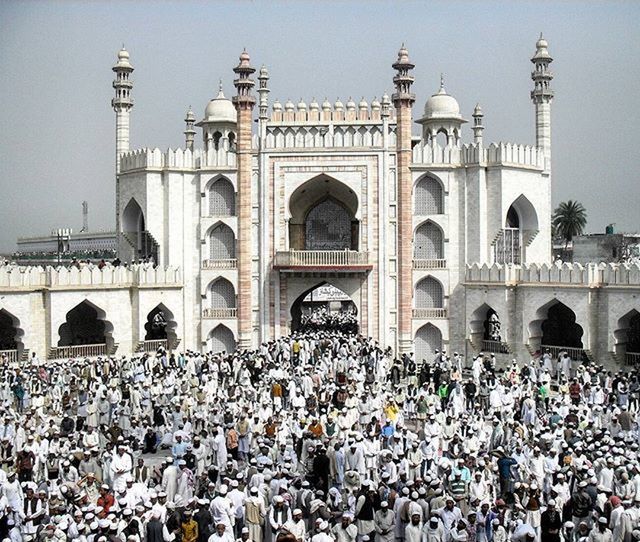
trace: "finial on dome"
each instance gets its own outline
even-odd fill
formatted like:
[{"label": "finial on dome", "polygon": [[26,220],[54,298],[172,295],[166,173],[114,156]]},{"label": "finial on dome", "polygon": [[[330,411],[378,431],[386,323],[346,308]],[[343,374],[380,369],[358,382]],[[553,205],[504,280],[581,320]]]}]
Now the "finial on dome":
[{"label": "finial on dome", "polygon": [[440,77],[440,93],[446,93],[446,91],[444,85],[444,73],[441,72]]}]

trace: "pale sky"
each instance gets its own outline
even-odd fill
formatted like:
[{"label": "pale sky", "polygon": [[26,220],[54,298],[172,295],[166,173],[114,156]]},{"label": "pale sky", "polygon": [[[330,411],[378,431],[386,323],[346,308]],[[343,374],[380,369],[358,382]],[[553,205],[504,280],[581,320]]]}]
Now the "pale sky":
[{"label": "pale sky", "polygon": [[[49,233],[55,227],[82,228],[81,202],[89,201],[91,230],[114,228],[115,115],[111,107],[113,66],[119,46],[125,43],[135,68],[131,122],[131,148],[183,146],[184,113],[191,104],[199,120],[221,77],[227,97],[232,94],[233,69],[244,46],[250,52],[253,66],[267,65],[270,75],[271,99],[324,100],[372,98],[392,89],[392,64],[403,41],[415,66],[416,119],[444,73],[446,90],[457,98],[468,120],[477,101],[485,111],[485,140],[534,144],[534,109],[530,100],[532,57],[540,31],[549,42],[556,97],[552,106],[553,204],[570,198],[582,201],[588,212],[588,231],[599,232],[611,221],[622,231],[640,231],[637,131],[640,125],[640,2],[516,2],[408,2],[304,2],[170,2],[44,2],[3,0],[0,4],[0,198],[0,251],[14,251],[16,237]],[[471,141],[471,132],[467,125],[463,140]]]}]

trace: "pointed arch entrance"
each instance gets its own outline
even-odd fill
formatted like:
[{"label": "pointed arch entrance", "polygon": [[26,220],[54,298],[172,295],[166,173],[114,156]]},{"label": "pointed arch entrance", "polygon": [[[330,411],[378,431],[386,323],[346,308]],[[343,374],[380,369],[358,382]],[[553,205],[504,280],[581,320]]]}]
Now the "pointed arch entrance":
[{"label": "pointed arch entrance", "polygon": [[207,340],[207,350],[213,353],[220,353],[224,352],[227,354],[233,353],[236,348],[236,341],[232,331],[223,324],[218,324],[209,334]]},{"label": "pointed arch entrance", "polygon": [[146,322],[144,327],[145,331],[144,341],[166,341],[168,348],[175,344],[176,340],[176,330],[177,324],[175,321],[173,313],[166,308],[161,302],[147,314]]},{"label": "pointed arch entrance", "polygon": [[570,357],[575,360],[583,360],[585,356],[583,340],[584,330],[577,322],[576,313],[568,306],[558,300],[554,299],[541,307],[536,311],[536,319],[529,323],[529,345],[532,352],[543,352],[548,351],[554,357],[558,356],[560,352],[567,351]]},{"label": "pointed arch entrance", "polygon": [[435,350],[442,350],[442,335],[440,330],[432,324],[428,323],[418,329],[416,333],[414,342],[415,348],[415,358],[417,362],[428,361],[432,361],[435,355]]},{"label": "pointed arch entrance", "polygon": [[307,181],[298,187],[289,197],[289,248],[295,250],[359,250],[359,220],[357,216],[359,206],[358,197],[350,187],[334,178],[323,174]]},{"label": "pointed arch entrance", "polygon": [[132,259],[145,259],[151,257],[157,262],[158,260],[158,245],[154,238],[146,229],[146,224],[143,211],[139,204],[135,198],[131,198],[123,210],[121,226],[122,228],[122,234],[132,252]]},{"label": "pointed arch entrance", "polygon": [[24,332],[20,327],[20,323],[19,319],[5,309],[0,309],[0,351],[7,352],[7,356],[17,358],[22,352],[23,348],[22,339]]},{"label": "pointed arch entrance", "polygon": [[358,333],[359,329],[358,313],[356,305],[349,295],[339,288],[327,282],[321,282],[303,292],[293,303],[291,307],[291,332],[302,331],[335,330],[350,333]]},{"label": "pointed arch entrance", "polygon": [[58,347],[70,346],[91,345],[106,345],[107,349],[111,348],[113,344],[112,334],[113,328],[110,322],[106,320],[106,315],[104,311],[89,301],[84,300],[69,311],[66,315],[65,321],[60,327],[58,331],[59,336]]},{"label": "pointed arch entrance", "polygon": [[640,311],[633,309],[618,320],[617,328],[614,332],[614,351],[620,361],[624,361],[628,365],[636,365],[640,363]]}]

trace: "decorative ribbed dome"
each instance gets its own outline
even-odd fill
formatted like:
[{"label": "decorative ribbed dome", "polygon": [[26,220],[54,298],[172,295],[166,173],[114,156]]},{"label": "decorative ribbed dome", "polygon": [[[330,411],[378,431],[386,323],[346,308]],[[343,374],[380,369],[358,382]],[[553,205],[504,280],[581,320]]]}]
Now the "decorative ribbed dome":
[{"label": "decorative ribbed dome", "polygon": [[338,99],[337,99],[334,105],[334,108],[337,110],[342,110],[344,107],[342,102]]},{"label": "decorative ribbed dome", "polygon": [[368,108],[368,104],[364,98],[363,96],[360,101],[358,107],[361,109],[366,109]]},{"label": "decorative ribbed dome", "polygon": [[331,108],[331,104],[328,100],[326,97],[322,105],[323,110],[330,110]]},{"label": "decorative ribbed dome", "polygon": [[123,46],[121,50],[118,52],[118,60],[116,64],[116,67],[125,68],[131,68],[130,60],[130,56],[127,50]]},{"label": "decorative ribbed dome", "polygon": [[352,110],[356,108],[356,104],[355,103],[350,96],[349,99],[346,105],[346,107],[348,110]]},{"label": "decorative ribbed dome", "polygon": [[380,109],[381,106],[379,101],[374,97],[374,98],[371,104],[372,109]]},{"label": "decorative ribbed dome", "polygon": [[209,102],[205,110],[204,117],[204,122],[225,122],[236,123],[237,119],[237,115],[236,110],[231,100],[225,98],[222,88],[222,83],[220,83],[219,92],[217,96]]},{"label": "decorative ribbed dome", "polygon": [[276,99],[277,100],[273,103],[272,108],[275,111],[281,111],[282,109],[282,104]]},{"label": "decorative ribbed dome", "polygon": [[307,108],[307,106],[305,102],[304,102],[301,97],[297,105],[298,110],[306,110]]},{"label": "decorative ribbed dome", "polygon": [[441,79],[441,85],[438,93],[431,96],[427,101],[425,105],[424,112],[425,118],[461,118],[459,105],[457,101],[454,97],[447,94],[445,90],[443,81]]},{"label": "decorative ribbed dome", "polygon": [[288,99],[284,106],[286,111],[292,111],[296,108],[295,107],[293,103],[290,99]]},{"label": "decorative ribbed dome", "polygon": [[309,106],[310,110],[317,110],[319,109],[319,105],[315,98],[312,98],[312,100]]}]

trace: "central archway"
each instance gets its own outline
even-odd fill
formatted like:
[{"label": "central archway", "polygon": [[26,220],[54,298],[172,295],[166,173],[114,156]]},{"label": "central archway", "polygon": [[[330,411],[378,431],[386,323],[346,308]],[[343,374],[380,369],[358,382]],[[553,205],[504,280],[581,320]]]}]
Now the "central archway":
[{"label": "central archway", "polygon": [[19,320],[13,315],[4,309],[0,309],[0,351],[10,351],[14,350],[18,352],[22,352],[22,337],[24,333],[20,326]]},{"label": "central archway", "polygon": [[291,307],[291,332],[335,330],[351,333],[358,333],[359,329],[357,306],[348,294],[340,289],[326,282],[322,282],[303,292],[294,302]]},{"label": "central archway", "polygon": [[345,184],[327,175],[320,175],[300,185],[291,195],[289,202],[290,217],[289,222],[289,248],[295,250],[358,250],[359,242],[358,198],[352,189]]}]

